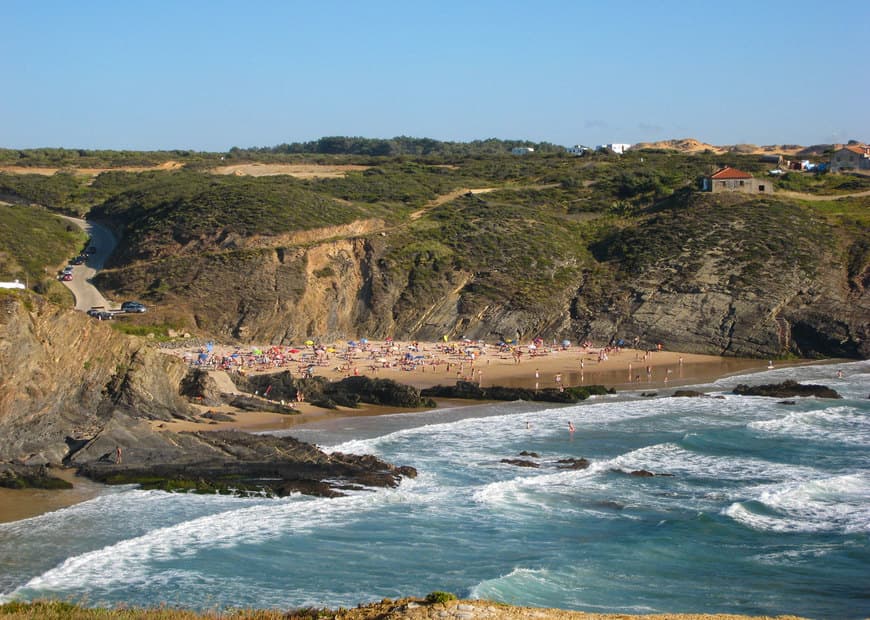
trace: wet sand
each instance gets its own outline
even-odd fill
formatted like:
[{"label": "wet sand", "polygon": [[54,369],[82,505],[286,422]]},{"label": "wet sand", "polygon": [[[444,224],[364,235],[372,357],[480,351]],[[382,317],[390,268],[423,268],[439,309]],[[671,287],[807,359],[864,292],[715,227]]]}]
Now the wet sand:
[{"label": "wet sand", "polygon": [[61,490],[27,489],[12,489],[0,488],[0,523],[16,521],[50,512],[89,500],[101,494],[106,489],[104,485],[76,476],[73,469],[51,469],[50,473],[55,476],[66,480],[73,484],[73,488]]}]

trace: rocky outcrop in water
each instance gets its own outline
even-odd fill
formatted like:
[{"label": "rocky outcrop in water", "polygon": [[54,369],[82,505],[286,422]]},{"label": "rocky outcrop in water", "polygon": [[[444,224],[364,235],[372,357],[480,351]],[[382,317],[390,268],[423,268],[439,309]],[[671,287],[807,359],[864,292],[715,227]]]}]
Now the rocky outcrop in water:
[{"label": "rocky outcrop in water", "polygon": [[754,386],[750,386],[746,384],[739,384],[734,388],[733,393],[738,395],[761,396],[780,398],[799,397],[809,397],[814,396],[820,398],[839,399],[843,398],[836,391],[826,386],[809,384],[801,384],[792,380],[787,380],[777,384],[767,384]]},{"label": "rocky outcrop in water", "polygon": [[476,383],[465,381],[457,381],[455,385],[447,386],[439,385],[424,389],[420,392],[422,396],[437,398],[452,398],[478,400],[488,400],[511,401],[519,400],[561,403],[574,403],[587,399],[592,395],[614,394],[615,390],[598,385],[566,387],[562,390],[552,388],[537,390],[497,386],[481,387]]},{"label": "rocky outcrop in water", "polygon": [[372,456],[361,456],[338,453],[327,454],[312,445],[291,438],[249,434],[235,431],[216,431],[171,434],[171,442],[150,442],[146,445],[131,447],[123,451],[121,464],[114,461],[110,443],[104,438],[84,448],[69,460],[74,464],[80,462],[79,472],[94,480],[110,484],[138,483],[144,488],[168,490],[192,490],[209,493],[247,493],[274,496],[283,496],[296,493],[333,497],[343,495],[342,491],[367,487],[396,487],[402,477],[416,477],[416,469],[409,467],[397,467]]}]

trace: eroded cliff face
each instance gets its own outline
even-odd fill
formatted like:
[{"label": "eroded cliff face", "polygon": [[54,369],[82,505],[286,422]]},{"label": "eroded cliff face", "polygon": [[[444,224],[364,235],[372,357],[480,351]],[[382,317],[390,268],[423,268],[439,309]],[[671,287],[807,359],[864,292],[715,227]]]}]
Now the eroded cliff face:
[{"label": "eroded cliff face", "polygon": [[738,200],[710,202],[702,198],[654,216],[636,228],[619,233],[597,257],[599,262],[580,272],[575,279],[545,289],[534,299],[519,300],[491,294],[516,274],[495,274],[484,264],[476,271],[440,267],[428,269],[422,282],[412,263],[396,262],[395,245],[403,243],[389,231],[365,226],[307,231],[304,241],[283,237],[237,240],[234,250],[180,255],[114,269],[101,275],[100,283],[118,299],[153,290],[160,296],[153,310],[194,317],[195,327],[214,337],[258,344],[299,344],[308,339],[337,340],[360,337],[435,340],[443,336],[492,339],[540,337],[601,342],[638,337],[645,346],[659,342],[679,351],[772,358],[780,355],[870,357],[870,305],[868,265],[862,263],[852,275],[847,265],[848,242],[801,209],[784,207],[765,212],[767,206]]},{"label": "eroded cliff face", "polygon": [[78,443],[90,441],[118,416],[161,419],[185,415],[191,408],[178,394],[178,382],[187,370],[182,363],[116,332],[108,324],[93,320],[82,313],[59,308],[35,295],[25,293],[0,295],[0,437],[0,461],[19,461],[37,463],[60,463]]},{"label": "eroded cliff face", "polygon": [[[711,256],[702,261],[694,273],[681,273],[671,265],[662,265],[636,280],[624,283],[624,288],[613,293],[597,310],[587,307],[577,312],[582,328],[594,341],[605,341],[616,335],[629,338],[637,336],[647,345],[660,342],[672,349],[708,354],[753,357],[775,357],[786,354],[808,357],[870,357],[870,295],[865,291],[850,290],[845,284],[843,271],[827,265],[812,277],[798,268],[778,270],[738,288],[729,285],[737,275],[733,267]],[[582,291],[575,304],[583,304]]]}]

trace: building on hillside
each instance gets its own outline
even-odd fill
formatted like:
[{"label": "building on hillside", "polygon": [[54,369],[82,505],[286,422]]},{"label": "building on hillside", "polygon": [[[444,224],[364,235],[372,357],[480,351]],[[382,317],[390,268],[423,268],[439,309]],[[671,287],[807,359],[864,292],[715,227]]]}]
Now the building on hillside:
[{"label": "building on hillside", "polygon": [[701,185],[702,191],[709,191],[713,193],[728,192],[757,193],[771,193],[773,190],[769,180],[755,178],[749,173],[727,166],[709,176],[703,179]]},{"label": "building on hillside", "polygon": [[25,284],[16,279],[12,282],[0,282],[0,288],[9,289],[26,289]]},{"label": "building on hillside", "polygon": [[831,172],[839,172],[845,170],[870,170],[870,148],[866,145],[856,145],[852,144],[836,149],[833,154],[830,164],[830,168]]},{"label": "building on hillside", "polygon": [[595,150],[603,151],[607,151],[616,154],[624,154],[624,152],[630,149],[632,145],[623,143],[608,143],[610,144],[598,145]]},{"label": "building on hillside", "polygon": [[515,147],[510,150],[513,155],[523,155],[530,154],[534,152],[534,148],[530,147]]},{"label": "building on hillside", "polygon": [[566,151],[569,154],[576,156],[581,156],[587,154],[591,150],[590,148],[582,145],[575,145],[575,146],[567,148]]},{"label": "building on hillside", "polygon": [[778,167],[783,164],[783,156],[776,154],[765,154],[760,157],[760,161],[764,163],[768,163],[773,164]]}]

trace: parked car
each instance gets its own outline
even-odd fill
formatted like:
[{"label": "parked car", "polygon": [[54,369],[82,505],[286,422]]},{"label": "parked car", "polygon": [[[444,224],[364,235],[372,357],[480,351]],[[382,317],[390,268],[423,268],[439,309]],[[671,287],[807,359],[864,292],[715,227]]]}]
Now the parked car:
[{"label": "parked car", "polygon": [[62,274],[61,279],[63,281],[72,281],[73,277],[72,273],[66,273]]},{"label": "parked car", "polygon": [[77,256],[71,260],[71,264],[76,265],[80,265],[85,263],[86,259],[86,257],[82,255],[78,255],[80,256]]},{"label": "parked car", "polygon": [[72,265],[68,265],[61,271],[62,275],[71,274],[73,273],[73,267]]},{"label": "parked car", "polygon": [[104,309],[104,307],[95,307],[90,309],[86,313],[87,315],[98,319],[99,320],[110,320],[114,318],[114,314],[111,312]]},{"label": "parked car", "polygon": [[136,301],[126,301],[121,304],[121,311],[128,313],[143,313],[147,311],[146,305]]}]

